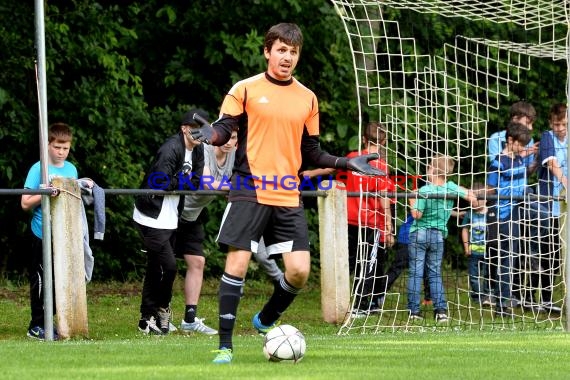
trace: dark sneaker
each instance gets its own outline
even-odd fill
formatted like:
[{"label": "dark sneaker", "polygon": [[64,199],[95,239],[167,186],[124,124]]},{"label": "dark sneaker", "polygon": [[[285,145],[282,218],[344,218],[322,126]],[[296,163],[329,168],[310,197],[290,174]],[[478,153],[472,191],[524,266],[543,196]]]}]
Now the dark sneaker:
[{"label": "dark sneaker", "polygon": [[545,312],[556,313],[560,313],[562,312],[562,308],[558,306],[551,302],[544,302],[540,304],[540,306]]},{"label": "dark sneaker", "polygon": [[375,314],[381,313],[384,301],[384,296],[370,302],[362,302],[358,307],[354,308],[351,312],[351,316],[354,318],[363,318],[370,315]]},{"label": "dark sneaker", "polygon": [[149,335],[163,335],[163,333],[159,327],[157,326],[155,317],[153,316],[149,316],[151,317],[144,317],[139,320],[138,327],[139,331],[145,334]]},{"label": "dark sneaker", "polygon": [[378,313],[382,311],[384,304],[385,299],[384,296],[381,296],[370,302],[369,309],[371,313]]},{"label": "dark sneaker", "polygon": [[525,310],[530,311],[539,312],[543,312],[544,310],[544,308],[539,304],[532,301],[525,300],[522,304],[522,306]]},{"label": "dark sneaker", "polygon": [[[35,326],[35,327],[29,329],[27,333],[27,336],[31,338],[43,341],[45,340],[45,329],[39,326]],[[53,334],[53,339],[58,341],[59,337],[56,329],[54,327]]]},{"label": "dark sneaker", "polygon": [[158,315],[158,319],[157,324],[162,332],[162,333],[166,335],[167,334],[171,331],[170,328],[171,324],[170,322],[172,317],[172,313],[170,308],[161,308],[163,307],[159,308],[157,313]]},{"label": "dark sneaker", "polygon": [[263,325],[260,320],[259,317],[259,312],[253,316],[252,321],[253,327],[262,335],[264,335],[268,333],[268,332],[279,324],[279,322],[275,322],[269,326]]}]

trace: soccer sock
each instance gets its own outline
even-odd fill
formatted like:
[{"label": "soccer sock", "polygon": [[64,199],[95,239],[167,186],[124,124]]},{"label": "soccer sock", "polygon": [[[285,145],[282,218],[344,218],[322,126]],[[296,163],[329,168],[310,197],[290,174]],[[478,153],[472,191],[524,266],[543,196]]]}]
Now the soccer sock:
[{"label": "soccer sock", "polygon": [[219,294],[219,348],[233,348],[232,341],[232,336],[236,318],[237,310],[241,296],[241,291],[245,279],[230,275],[224,272],[220,283]]},{"label": "soccer sock", "polygon": [[185,316],[184,318],[185,322],[190,323],[191,323],[195,322],[195,318],[197,314],[197,305],[186,305],[185,308]]},{"label": "soccer sock", "polygon": [[296,288],[289,284],[285,278],[284,275],[276,286],[275,284],[274,293],[265,305],[259,315],[260,322],[266,326],[272,325],[290,305],[299,293],[301,289]]}]

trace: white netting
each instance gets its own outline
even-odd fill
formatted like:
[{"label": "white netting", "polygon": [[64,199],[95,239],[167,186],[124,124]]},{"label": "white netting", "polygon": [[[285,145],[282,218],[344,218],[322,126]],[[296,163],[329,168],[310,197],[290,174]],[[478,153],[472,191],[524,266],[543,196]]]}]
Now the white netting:
[{"label": "white netting", "polygon": [[[488,158],[486,151],[491,117],[505,119],[504,111],[510,104],[513,88],[523,85],[535,59],[547,59],[559,64],[564,77],[555,80],[566,81],[568,50],[569,1],[520,0],[516,1],[449,0],[445,1],[406,0],[390,1],[354,1],[331,0],[344,24],[353,56],[361,124],[364,119],[379,121],[387,126],[386,160],[399,191],[408,195],[395,197],[396,228],[401,227],[407,215],[409,192],[415,189],[417,177],[425,175],[429,158],[438,152],[455,158],[456,166],[450,179],[466,188],[476,183],[486,183]],[[507,315],[497,315],[495,305],[481,305],[470,298],[472,291],[465,268],[449,268],[449,262],[444,260],[443,277],[449,320],[445,327],[494,328],[537,326],[561,327],[563,315],[556,307],[562,308],[565,294],[563,262],[565,242],[557,245],[559,234],[538,232],[536,227],[551,216],[536,215],[527,218],[528,213],[522,213],[520,251],[512,276],[520,286],[519,297],[533,299],[512,308]],[[353,287],[352,304],[340,333],[380,331],[434,327],[433,306],[422,306],[422,316],[427,317],[420,322],[411,320],[407,302],[408,277],[406,268],[385,295],[384,303],[371,313],[368,301],[377,296],[368,286],[369,294],[362,294],[363,268],[370,264],[367,258],[371,250],[364,235],[360,239]],[[413,12],[440,17],[460,19],[480,26],[459,31],[441,46],[419,46],[415,35],[404,35],[401,26]],[[541,307],[539,294],[547,287],[553,292],[551,308]],[[493,25],[508,25],[510,34],[506,36],[491,30]],[[413,27],[417,33],[431,34],[433,25],[426,24]],[[567,93],[551,94],[552,98],[566,103]],[[490,32],[471,36],[467,31],[484,30],[488,27]],[[374,280],[386,288],[386,275]],[[461,223],[461,218],[452,216],[448,225]],[[394,254],[387,256],[383,274],[393,259]],[[484,275],[480,281],[494,285]],[[565,212],[560,219],[562,229]],[[360,308],[368,309],[361,313],[356,312]]]}]

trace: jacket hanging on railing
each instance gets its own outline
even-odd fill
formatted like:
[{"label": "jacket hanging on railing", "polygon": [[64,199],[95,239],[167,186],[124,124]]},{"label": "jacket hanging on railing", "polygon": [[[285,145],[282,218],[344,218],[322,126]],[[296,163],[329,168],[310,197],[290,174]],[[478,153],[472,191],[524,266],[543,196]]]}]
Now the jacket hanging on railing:
[{"label": "jacket hanging on railing", "polygon": [[[93,204],[94,208],[94,239],[103,241],[106,221],[105,218],[105,197],[104,190],[88,178],[80,178],[78,182],[81,192],[83,206]],[[86,207],[82,207],[83,236],[84,248],[85,278],[87,282],[91,281],[94,264],[94,258],[89,243],[89,230],[85,208]]]}]

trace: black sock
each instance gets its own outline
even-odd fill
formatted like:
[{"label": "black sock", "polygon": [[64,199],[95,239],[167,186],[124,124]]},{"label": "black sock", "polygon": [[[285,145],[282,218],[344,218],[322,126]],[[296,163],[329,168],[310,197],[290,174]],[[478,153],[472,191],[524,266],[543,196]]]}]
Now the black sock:
[{"label": "black sock", "polygon": [[219,295],[219,348],[233,348],[232,337],[234,327],[242,288],[243,287],[244,279],[224,273],[220,282]]},{"label": "black sock", "polygon": [[283,276],[278,284],[275,285],[273,294],[269,300],[265,305],[259,315],[260,322],[265,326],[269,326],[279,319],[282,313],[288,308],[300,291],[300,289],[294,287],[286,281],[285,276]]},{"label": "black sock", "polygon": [[195,318],[197,314],[197,305],[186,305],[185,308],[185,314],[184,321],[188,323],[191,323],[195,322]]}]

